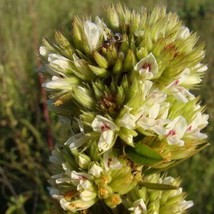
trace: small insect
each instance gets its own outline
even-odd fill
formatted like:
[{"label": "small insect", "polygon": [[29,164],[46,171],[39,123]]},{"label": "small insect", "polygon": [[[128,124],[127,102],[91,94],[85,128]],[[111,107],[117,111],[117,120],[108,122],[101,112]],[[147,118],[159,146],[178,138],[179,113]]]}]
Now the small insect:
[{"label": "small insect", "polygon": [[122,40],[122,35],[120,33],[116,33],[112,36],[111,36],[106,40],[105,40],[101,46],[101,48],[105,48],[107,49],[112,45],[118,46],[116,47],[118,48],[120,43],[121,43],[123,39]]}]

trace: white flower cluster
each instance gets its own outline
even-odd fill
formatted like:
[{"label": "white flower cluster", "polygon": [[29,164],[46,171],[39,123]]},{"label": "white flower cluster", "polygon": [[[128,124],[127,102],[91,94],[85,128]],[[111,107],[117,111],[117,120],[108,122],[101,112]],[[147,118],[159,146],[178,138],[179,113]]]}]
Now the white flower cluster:
[{"label": "white flower cluster", "polygon": [[[178,188],[180,184],[170,178],[161,178],[157,171],[166,169],[195,154],[205,147],[207,135],[201,131],[208,125],[208,115],[204,114],[205,107],[201,106],[198,98],[190,91],[199,85],[208,66],[201,63],[204,57],[203,47],[196,44],[197,37],[179,22],[175,14],[167,13],[165,8],[156,7],[150,15],[144,9],[139,13],[131,11],[119,5],[106,8],[108,21],[106,23],[99,18],[82,20],[75,17],[72,23],[72,31],[69,40],[59,33],[56,34],[56,44],[51,44],[45,40],[39,51],[44,64],[42,72],[47,76],[47,81],[42,84],[50,92],[49,109],[54,111],[67,121],[72,121],[72,134],[66,142],[54,150],[50,159],[54,166],[53,175],[50,180],[50,193],[53,198],[57,199],[64,210],[74,212],[92,208],[94,204],[104,200],[104,205],[112,209],[122,203],[126,209],[135,214],[146,213],[169,213],[170,209],[179,214],[185,213],[192,203],[184,200],[184,194],[181,189],[173,190],[169,189],[174,185]],[[156,197],[158,202],[151,196],[146,197],[140,192],[151,192]],[[145,176],[152,173],[158,178],[154,182],[151,176]],[[173,197],[177,198],[173,204],[169,202]],[[137,197],[132,197],[131,191],[135,191]],[[140,185],[145,181],[150,184],[146,186]],[[154,205],[164,201],[165,205]],[[161,188],[167,188],[165,193]]]}]

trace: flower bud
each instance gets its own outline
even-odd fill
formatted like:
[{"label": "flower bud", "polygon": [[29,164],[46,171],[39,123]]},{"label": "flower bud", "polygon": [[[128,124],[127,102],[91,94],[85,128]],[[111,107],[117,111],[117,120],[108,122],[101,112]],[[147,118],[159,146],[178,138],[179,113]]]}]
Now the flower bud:
[{"label": "flower bud", "polygon": [[94,58],[97,64],[102,68],[107,69],[108,67],[108,61],[104,58],[106,57],[104,57],[100,54],[98,54],[100,53],[96,51],[95,53],[94,51]]},{"label": "flower bud", "polygon": [[108,196],[108,198],[104,200],[108,207],[113,208],[114,208],[122,202],[121,198],[119,194],[112,194],[112,196],[111,194],[109,198]]},{"label": "flower bud", "polygon": [[75,100],[85,108],[89,109],[93,109],[94,105],[94,101],[91,94],[89,90],[83,87],[79,86],[78,87],[74,87],[73,90],[73,96]]},{"label": "flower bud", "polygon": [[101,185],[103,186],[99,186],[98,189],[98,197],[101,199],[106,199],[110,197],[110,194],[111,196],[113,192],[112,189],[108,186]]}]

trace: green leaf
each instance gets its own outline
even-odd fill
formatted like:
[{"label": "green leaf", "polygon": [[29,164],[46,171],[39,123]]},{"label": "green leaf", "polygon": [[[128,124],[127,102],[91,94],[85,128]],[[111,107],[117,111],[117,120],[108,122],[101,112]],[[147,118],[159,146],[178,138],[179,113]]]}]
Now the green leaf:
[{"label": "green leaf", "polygon": [[176,186],[169,185],[165,184],[153,183],[142,182],[141,185],[145,187],[150,189],[161,190],[174,190],[179,188]]},{"label": "green leaf", "polygon": [[138,164],[151,165],[158,163],[160,160],[149,158],[151,157],[148,157],[141,155],[134,150],[136,149],[130,148],[129,148],[126,153],[127,153],[128,158]]},{"label": "green leaf", "polygon": [[156,151],[152,149],[148,146],[144,144],[140,143],[136,145],[135,148],[136,152],[141,155],[155,160],[163,160],[162,156]]}]

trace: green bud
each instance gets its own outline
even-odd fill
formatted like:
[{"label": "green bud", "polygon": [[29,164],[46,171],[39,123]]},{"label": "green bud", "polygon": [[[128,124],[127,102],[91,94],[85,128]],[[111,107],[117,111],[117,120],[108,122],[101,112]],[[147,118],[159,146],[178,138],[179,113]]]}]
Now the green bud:
[{"label": "green bud", "polygon": [[71,59],[72,59],[72,56],[74,52],[74,49],[73,48],[69,42],[60,32],[56,32],[55,35],[55,39],[60,49],[60,52],[64,54],[67,57]]},{"label": "green bud", "polygon": [[119,86],[117,89],[116,101],[119,106],[122,105],[125,99],[125,93],[122,86]]},{"label": "green bud", "polygon": [[101,199],[105,199],[109,198],[112,194],[113,193],[112,189],[108,186],[107,186],[101,185],[103,186],[99,186],[98,189],[98,197]]},{"label": "green bud", "polygon": [[112,44],[108,49],[107,48],[105,52],[109,65],[111,65],[115,64],[116,61],[118,57],[118,52],[115,46]]},{"label": "green bud", "polygon": [[95,182],[98,186],[107,186],[107,184],[109,184],[111,182],[112,178],[110,174],[108,173],[102,173],[99,178],[96,179]]},{"label": "green bud", "polygon": [[112,69],[115,74],[119,74],[121,71],[123,65],[124,55],[122,52],[119,52],[117,61],[115,63],[113,69]]},{"label": "green bud", "polygon": [[107,69],[108,67],[108,61],[104,58],[106,57],[104,57],[100,54],[98,54],[100,53],[96,51],[95,53],[94,51],[94,58],[97,64],[102,68]]},{"label": "green bud", "polygon": [[82,46],[82,24],[78,17],[74,17],[72,24],[73,40],[74,45],[78,48],[83,49],[81,48]]},{"label": "green bud", "polygon": [[89,126],[91,126],[91,124],[93,121],[96,115],[95,114],[91,112],[87,112],[82,110],[81,112],[82,112],[80,116],[81,121],[86,125]]},{"label": "green bud", "polygon": [[103,95],[103,93],[105,89],[104,84],[100,81],[95,81],[97,82],[93,82],[92,85],[93,89],[96,99],[100,99]]},{"label": "green bud", "polygon": [[134,55],[133,51],[129,49],[124,61],[123,68],[124,71],[127,71],[132,69],[136,63],[135,55]]},{"label": "green bud", "polygon": [[76,101],[80,104],[82,105],[82,107],[89,109],[93,109],[95,103],[89,90],[83,87],[79,86],[78,87],[74,87],[73,90],[73,96]]},{"label": "green bud", "polygon": [[121,127],[119,132],[118,133],[119,137],[128,145],[132,146],[132,147],[134,146],[133,137],[136,137],[137,136],[137,132],[133,130],[125,128],[126,127]]},{"label": "green bud", "polygon": [[123,34],[123,41],[120,47],[120,52],[124,54],[128,52],[129,48],[129,43],[128,36],[125,34]]},{"label": "green bud", "polygon": [[140,27],[140,23],[141,19],[140,14],[139,14],[134,11],[133,11],[130,18],[130,34],[134,34],[139,28]]},{"label": "green bud", "polygon": [[153,202],[154,201],[155,201],[160,198],[161,194],[161,191],[155,190],[157,191],[151,191],[149,195],[149,200]]},{"label": "green bud", "polygon": [[114,208],[122,202],[121,198],[119,194],[112,194],[111,196],[104,200],[107,206],[111,208]]},{"label": "green bud", "polygon": [[121,195],[123,195],[127,193],[134,188],[141,179],[141,175],[140,171],[137,171],[132,174],[132,169],[127,167],[123,167],[116,172],[116,171],[112,171],[112,180],[109,184],[109,185],[112,189],[114,192],[118,192]]},{"label": "green bud", "polygon": [[86,60],[82,59],[80,59],[75,53],[73,56],[74,60],[75,61],[73,61],[76,68],[72,71],[78,76],[77,72],[79,72],[81,76],[79,77],[81,77],[85,80],[91,81],[94,77],[93,71],[92,73],[90,67],[89,69],[89,64]]},{"label": "green bud", "polygon": [[160,207],[160,203],[159,200],[155,200],[157,201],[150,201],[153,202],[149,204],[148,209],[148,213],[151,214],[149,213],[153,214],[157,214],[156,213],[158,214],[159,212]]},{"label": "green bud", "polygon": [[108,18],[109,22],[111,28],[115,30],[119,28],[119,17],[117,12],[113,6],[110,6],[106,8],[106,14]]},{"label": "green bud", "polygon": [[79,166],[81,169],[87,169],[91,161],[90,157],[82,153],[81,153],[76,149],[72,149],[71,151],[72,153],[75,157],[76,162]]},{"label": "green bud", "polygon": [[144,47],[140,47],[139,51],[138,49],[136,53],[138,59],[140,60],[149,54],[148,50]]},{"label": "green bud", "polygon": [[96,76],[102,77],[106,77],[110,74],[109,73],[106,69],[94,66],[90,65],[89,66],[89,67],[93,72]]}]

